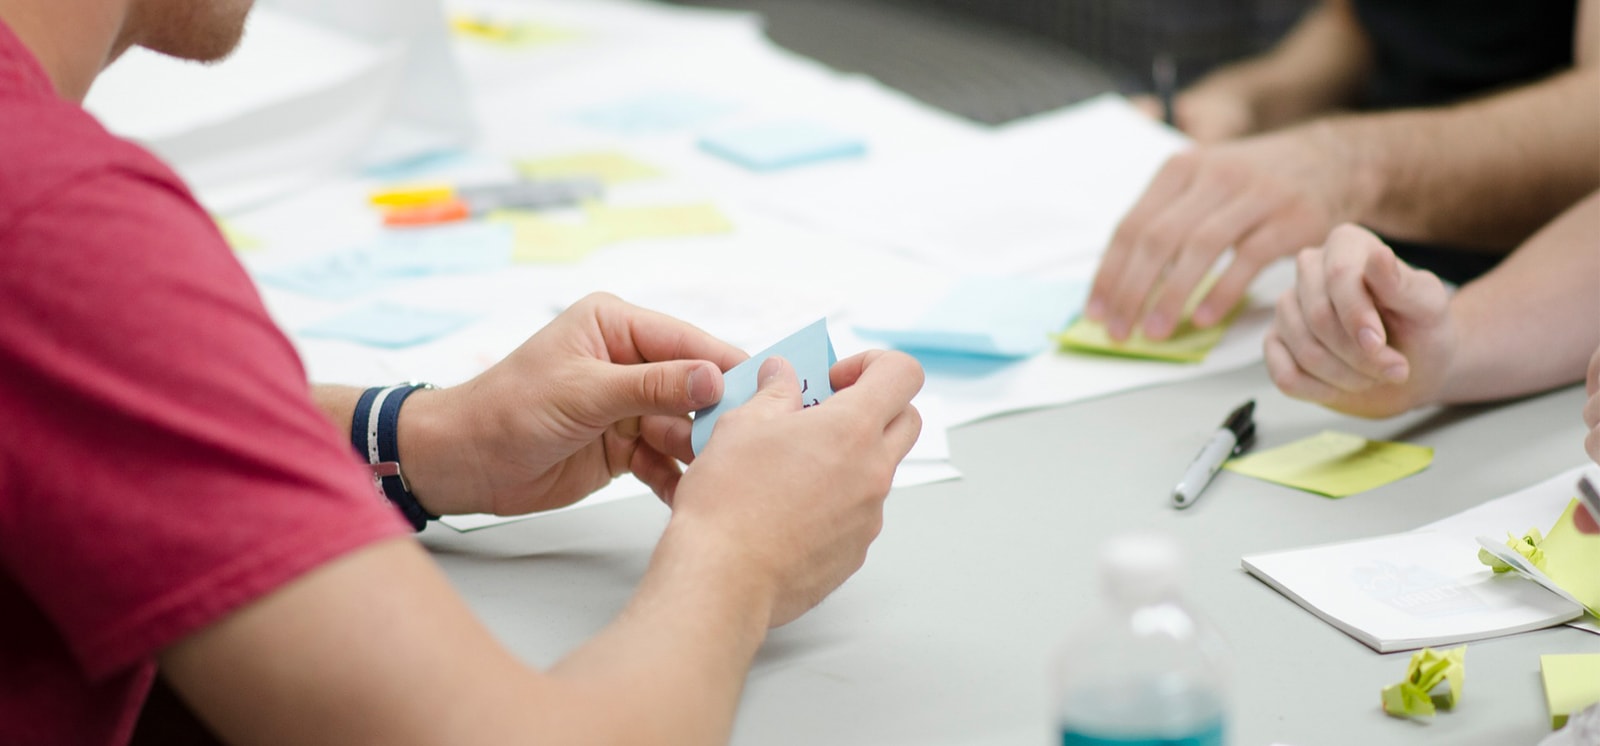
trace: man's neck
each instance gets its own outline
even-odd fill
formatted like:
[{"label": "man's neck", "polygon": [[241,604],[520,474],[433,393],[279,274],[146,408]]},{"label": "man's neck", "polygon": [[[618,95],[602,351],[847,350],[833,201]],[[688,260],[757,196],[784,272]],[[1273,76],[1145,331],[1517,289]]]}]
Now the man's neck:
[{"label": "man's neck", "polygon": [[81,102],[99,72],[127,46],[119,39],[127,9],[125,0],[0,0],[0,20],[7,24],[39,62],[60,97]]}]

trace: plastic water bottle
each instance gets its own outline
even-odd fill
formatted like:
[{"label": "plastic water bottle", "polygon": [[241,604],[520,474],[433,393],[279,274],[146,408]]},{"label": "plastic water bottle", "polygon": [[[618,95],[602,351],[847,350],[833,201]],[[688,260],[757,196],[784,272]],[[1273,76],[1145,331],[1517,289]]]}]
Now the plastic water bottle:
[{"label": "plastic water bottle", "polygon": [[1075,629],[1062,648],[1055,665],[1057,720],[1062,746],[1223,746],[1226,735],[1228,662],[1222,638],[1182,602],[1180,594],[1184,574],[1182,556],[1174,541],[1154,534],[1130,534],[1114,538],[1103,546],[1099,564],[1101,599],[1099,611]]}]

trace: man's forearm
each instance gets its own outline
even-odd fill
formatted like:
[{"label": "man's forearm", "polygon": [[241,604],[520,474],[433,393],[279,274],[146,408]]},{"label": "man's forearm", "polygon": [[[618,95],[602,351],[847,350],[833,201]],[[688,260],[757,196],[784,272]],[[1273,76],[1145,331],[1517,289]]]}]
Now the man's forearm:
[{"label": "man's forearm", "polygon": [[1352,219],[1390,237],[1505,253],[1600,184],[1600,68],[1589,67],[1562,73],[1536,84],[1449,107],[1344,117],[1305,126],[1326,127],[1334,140],[1346,144],[1361,193],[1351,195],[1356,213]]},{"label": "man's forearm", "polygon": [[549,674],[578,691],[601,695],[589,702],[609,723],[603,728],[620,737],[618,743],[710,744],[727,742],[745,677],[770,623],[773,600],[770,582],[749,575],[748,564],[722,546],[687,535],[682,526],[670,526],[637,593],[618,619],[600,634],[552,668]]},{"label": "man's forearm", "polygon": [[1459,335],[1458,348],[1440,398],[1447,403],[1484,401],[1528,394],[1581,380],[1591,355],[1600,343],[1600,195],[1599,191],[1566,212],[1532,238],[1488,275],[1466,286],[1452,299],[1450,311]]}]

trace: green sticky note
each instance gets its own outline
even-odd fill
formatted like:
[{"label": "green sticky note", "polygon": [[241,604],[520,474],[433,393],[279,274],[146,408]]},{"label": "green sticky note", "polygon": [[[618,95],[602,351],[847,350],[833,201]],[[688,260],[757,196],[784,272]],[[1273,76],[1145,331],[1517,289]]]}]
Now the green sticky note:
[{"label": "green sticky note", "polygon": [[1577,713],[1592,705],[1600,702],[1600,654],[1562,654],[1558,655],[1542,655],[1540,659],[1542,676],[1552,729],[1562,728],[1570,715]]},{"label": "green sticky note", "polygon": [[662,175],[659,170],[619,152],[609,151],[595,151],[532,159],[521,159],[514,163],[522,177],[535,180],[546,179],[582,177],[593,178],[609,184],[650,179]]},{"label": "green sticky note", "polygon": [[1586,607],[1591,615],[1600,617],[1600,535],[1587,535],[1578,531],[1574,518],[1579,502],[1575,497],[1539,546],[1544,556],[1543,570],[1549,579]]},{"label": "green sticky note", "polygon": [[1464,657],[1466,645],[1443,651],[1424,648],[1410,658],[1405,680],[1383,688],[1381,698],[1384,711],[1391,716],[1416,718],[1433,716],[1439,709],[1450,710],[1457,706],[1464,683]]},{"label": "green sticky note", "polygon": [[1428,467],[1433,457],[1433,448],[1401,443],[1373,441],[1352,434],[1324,431],[1316,436],[1226,462],[1225,469],[1329,497],[1338,498],[1366,491],[1414,474]]},{"label": "green sticky note", "polygon": [[513,233],[512,261],[516,263],[566,263],[579,261],[596,249],[614,240],[608,229],[597,225],[586,218],[580,221],[547,220],[527,211],[504,210],[493,213],[490,217],[491,221],[510,225]]},{"label": "green sticky note", "polygon": [[1224,319],[1209,328],[1201,329],[1193,325],[1190,316],[1215,283],[1218,277],[1214,275],[1209,277],[1196,288],[1186,303],[1181,321],[1169,338],[1159,341],[1147,339],[1139,328],[1124,342],[1115,342],[1104,325],[1082,316],[1054,338],[1062,350],[1171,362],[1200,363],[1220,341],[1244,304],[1243,302],[1230,311]]},{"label": "green sticky note", "polygon": [[615,207],[602,205],[590,205],[585,208],[592,224],[605,231],[615,240],[711,235],[729,233],[734,229],[730,220],[714,205],[705,203],[675,205]]}]

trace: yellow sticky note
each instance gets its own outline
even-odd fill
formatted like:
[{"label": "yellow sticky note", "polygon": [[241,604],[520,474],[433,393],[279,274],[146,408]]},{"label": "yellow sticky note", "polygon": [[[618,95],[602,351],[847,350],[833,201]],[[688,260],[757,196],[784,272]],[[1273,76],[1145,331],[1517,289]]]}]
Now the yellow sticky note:
[{"label": "yellow sticky note", "polygon": [[513,261],[519,263],[550,263],[578,261],[596,249],[612,241],[614,237],[602,226],[597,226],[591,221],[571,222],[544,219],[529,213],[514,211],[499,211],[490,216],[491,220],[509,223],[513,229]]},{"label": "yellow sticky note", "polygon": [[501,19],[483,15],[457,14],[450,18],[451,29],[457,36],[475,41],[511,47],[523,47],[544,45],[568,41],[579,36],[576,32],[532,22]]},{"label": "yellow sticky note", "polygon": [[1429,466],[1433,457],[1433,448],[1401,443],[1373,441],[1352,434],[1324,431],[1318,435],[1272,449],[1255,453],[1227,462],[1224,467],[1235,472],[1334,498],[1347,496],[1375,488],[1421,471]]},{"label": "yellow sticky note", "polygon": [[1600,535],[1587,535],[1578,531],[1574,518],[1579,502],[1575,497],[1539,546],[1544,556],[1543,570],[1548,578],[1585,606],[1593,616],[1600,617]]},{"label": "yellow sticky note", "polygon": [[1220,341],[1244,304],[1240,303],[1220,322],[1206,329],[1195,328],[1190,319],[1191,314],[1218,279],[1213,274],[1198,286],[1187,301],[1183,313],[1183,319],[1169,338],[1159,341],[1147,339],[1138,327],[1129,339],[1119,343],[1111,338],[1104,324],[1081,317],[1054,338],[1062,349],[1074,351],[1163,361],[1193,363],[1201,362]]},{"label": "yellow sticky note", "polygon": [[250,251],[260,247],[260,241],[254,237],[242,231],[228,221],[213,217],[226,242],[236,251]]},{"label": "yellow sticky note", "polygon": [[1600,702],[1600,654],[1558,654],[1540,656],[1541,671],[1552,729],[1558,729],[1564,726],[1569,716]]},{"label": "yellow sticky note", "polygon": [[591,205],[586,210],[592,223],[605,228],[615,240],[727,234],[733,230],[732,222],[713,204],[688,204],[682,205],[634,207],[615,207]]},{"label": "yellow sticky note", "polygon": [[[1457,705],[1464,683],[1464,659],[1466,645],[1442,651],[1424,648],[1411,656],[1405,679],[1382,690],[1381,701],[1385,713],[1396,717],[1432,717],[1438,709],[1451,710]],[[1446,686],[1443,691],[1437,689],[1442,685]]]},{"label": "yellow sticky note", "polygon": [[542,158],[517,160],[514,164],[523,177],[530,179],[548,179],[582,177],[595,178],[607,184],[611,184],[655,178],[661,175],[660,171],[649,165],[636,160],[622,153],[610,151],[597,151]]}]

